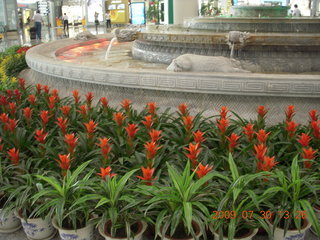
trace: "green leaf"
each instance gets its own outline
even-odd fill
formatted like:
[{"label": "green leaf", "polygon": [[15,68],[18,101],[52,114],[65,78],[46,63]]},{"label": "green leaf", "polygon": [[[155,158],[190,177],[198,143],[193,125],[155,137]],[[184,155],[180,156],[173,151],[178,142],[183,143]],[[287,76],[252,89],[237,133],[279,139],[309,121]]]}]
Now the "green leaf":
[{"label": "green leaf", "polygon": [[188,232],[191,232],[192,224],[192,204],[189,202],[183,202],[184,215],[187,225]]},{"label": "green leaf", "polygon": [[229,153],[228,161],[229,163],[230,168],[232,175],[233,181],[236,181],[239,177],[239,175],[238,170],[234,161],[231,153]]}]

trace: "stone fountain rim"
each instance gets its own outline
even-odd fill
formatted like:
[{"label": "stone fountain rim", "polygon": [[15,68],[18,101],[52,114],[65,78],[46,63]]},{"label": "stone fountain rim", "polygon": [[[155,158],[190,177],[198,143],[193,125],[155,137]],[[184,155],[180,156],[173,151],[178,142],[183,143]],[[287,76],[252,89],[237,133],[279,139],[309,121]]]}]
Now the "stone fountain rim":
[{"label": "stone fountain rim", "polygon": [[[133,70],[99,67],[87,67],[83,65],[80,66],[75,63],[66,63],[56,58],[56,51],[71,44],[85,44],[85,42],[69,39],[65,39],[43,44],[34,47],[27,51],[26,60],[29,67],[35,71],[50,76],[81,82],[123,87],[167,91],[189,92],[211,94],[261,96],[307,97],[310,98],[320,98],[320,79],[319,75],[296,74],[288,74],[232,73],[211,73],[179,72],[181,73],[162,71],[158,71],[155,78],[155,70],[137,69]],[[96,42],[107,36],[100,35]]]}]

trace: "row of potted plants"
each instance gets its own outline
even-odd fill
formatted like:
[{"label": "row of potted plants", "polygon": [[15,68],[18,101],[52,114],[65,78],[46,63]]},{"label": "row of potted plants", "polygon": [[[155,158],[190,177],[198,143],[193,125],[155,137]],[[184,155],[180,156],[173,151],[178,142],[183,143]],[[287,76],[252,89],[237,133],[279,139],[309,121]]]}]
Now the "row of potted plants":
[{"label": "row of potted plants", "polygon": [[[241,235],[250,240],[262,227],[272,239],[290,239],[289,230],[294,230],[293,235],[298,239],[303,239],[305,230],[312,225],[315,233],[320,235],[320,229],[316,214],[319,203],[319,155],[320,123],[316,109],[310,111],[308,124],[299,124],[294,121],[295,107],[290,106],[284,111],[284,122],[268,126],[265,121],[268,111],[263,105],[257,108],[257,119],[249,121],[240,117],[226,107],[221,107],[218,116],[206,117],[200,113],[191,117],[187,104],[181,104],[176,111],[159,109],[155,103],[149,102],[143,111],[137,113],[130,100],[125,99],[119,108],[111,108],[106,98],[101,98],[94,107],[92,93],[87,93],[82,101],[79,91],[73,90],[72,97],[60,98],[58,90],[40,85],[26,87],[24,80],[20,79],[15,89],[10,89],[0,94],[0,115],[1,199],[4,205],[1,211],[2,219],[7,219],[15,213],[21,220],[25,231],[31,239],[46,239],[55,234],[51,224],[60,230],[61,239],[91,239],[93,227],[98,226],[100,232],[106,239],[128,237],[141,238],[144,231],[155,228],[153,235],[165,238],[197,238],[201,235],[206,239],[210,228],[216,239],[238,239]],[[17,224],[4,231],[17,230],[19,221],[12,219]],[[84,230],[89,230],[86,237],[77,235]],[[35,218],[45,224],[38,229]],[[75,233],[64,231],[77,229]]]}]

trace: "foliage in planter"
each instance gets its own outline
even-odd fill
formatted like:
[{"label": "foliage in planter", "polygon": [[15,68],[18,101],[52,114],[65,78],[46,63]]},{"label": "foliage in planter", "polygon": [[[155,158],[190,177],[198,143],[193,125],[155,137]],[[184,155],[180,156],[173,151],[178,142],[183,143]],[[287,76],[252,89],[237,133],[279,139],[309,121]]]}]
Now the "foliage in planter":
[{"label": "foliage in planter", "polygon": [[221,12],[221,8],[216,7],[214,6],[214,2],[218,0],[209,0],[208,3],[203,3],[201,4],[200,13],[201,16],[215,16],[220,14]]},{"label": "foliage in planter", "polygon": [[289,230],[297,229],[300,230],[302,226],[303,219],[308,219],[319,236],[320,236],[320,225],[310,202],[312,203],[312,199],[316,199],[320,189],[318,173],[310,174],[310,172],[300,172],[300,168],[298,164],[298,157],[295,157],[290,168],[289,167],[288,173],[276,170],[274,173],[277,178],[277,181],[273,181],[274,186],[268,190],[276,193],[274,197],[269,200],[273,205],[273,209],[269,209],[275,214],[273,221],[273,230],[277,227],[279,227],[281,222],[284,225],[280,228],[284,228],[285,233]]},{"label": "foliage in planter", "polygon": [[152,22],[159,23],[161,18],[161,14],[162,14],[161,12],[160,5],[159,1],[154,1],[150,2],[150,3],[149,7],[147,11],[147,19]]}]

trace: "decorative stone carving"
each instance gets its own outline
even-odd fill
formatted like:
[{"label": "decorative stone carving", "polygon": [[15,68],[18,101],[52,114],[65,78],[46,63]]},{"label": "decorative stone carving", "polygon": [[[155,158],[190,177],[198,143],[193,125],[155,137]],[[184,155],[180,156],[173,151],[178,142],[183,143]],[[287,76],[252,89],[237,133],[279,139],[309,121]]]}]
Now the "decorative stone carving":
[{"label": "decorative stone carving", "polygon": [[181,72],[187,71],[196,72],[249,72],[249,71],[241,69],[241,64],[239,61],[220,56],[206,56],[190,54],[184,54],[174,59],[167,69],[168,71]]},{"label": "decorative stone carving", "polygon": [[133,25],[130,27],[122,29],[120,28],[116,28],[112,31],[112,35],[113,33],[114,37],[116,37],[118,42],[124,42],[133,41],[137,38],[137,34],[140,30],[140,27],[138,26]]},{"label": "decorative stone carving", "polygon": [[77,40],[85,41],[90,40],[96,39],[98,38],[89,31],[85,31],[83,32],[82,32],[76,35],[74,39]]}]

